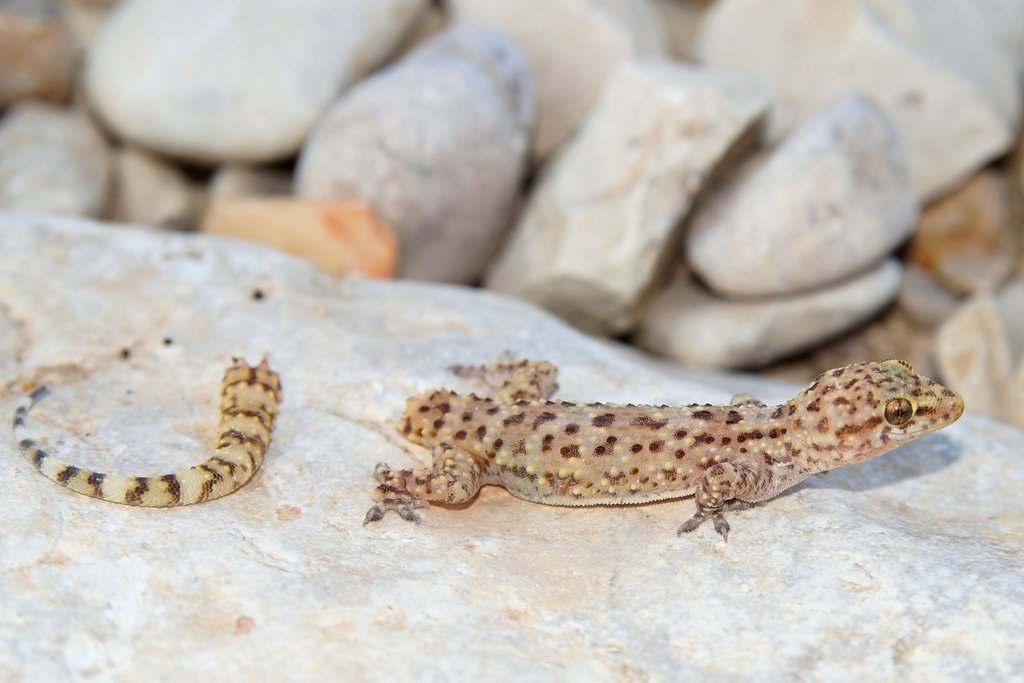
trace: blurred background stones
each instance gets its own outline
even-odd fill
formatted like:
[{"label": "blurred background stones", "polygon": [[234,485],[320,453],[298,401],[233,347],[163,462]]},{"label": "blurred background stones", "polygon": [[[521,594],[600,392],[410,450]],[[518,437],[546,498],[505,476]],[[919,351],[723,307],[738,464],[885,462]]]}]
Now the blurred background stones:
[{"label": "blurred background stones", "polygon": [[392,66],[354,86],[326,113],[303,147],[298,163],[296,194],[310,198],[365,199],[399,235],[402,244],[401,275],[417,279],[468,283],[478,278],[495,250],[513,214],[527,160],[535,110],[532,78],[524,53],[510,38],[495,29],[479,26],[457,26],[436,35]]},{"label": "blurred background stones", "polygon": [[672,245],[680,219],[690,209],[692,201],[721,161],[750,143],[751,132],[767,109],[768,97],[760,86],[748,79],[666,62],[630,62],[616,69],[581,131],[546,168],[519,222],[487,278],[487,287],[537,302],[583,328],[602,333],[623,333],[633,328],[640,299]]},{"label": "blurred background stones", "polygon": [[56,0],[0,0],[0,109],[20,100],[33,98],[62,103],[68,100],[72,90],[77,53],[72,33]]},{"label": "blurred background stones", "polygon": [[201,231],[256,241],[305,257],[331,274],[405,278],[481,286],[533,301],[587,331],[623,340],[690,366],[752,370],[799,381],[839,364],[880,357],[903,357],[964,393],[970,408],[1024,425],[1021,292],[1024,287],[1024,142],[1021,135],[1024,73],[1024,4],[1017,0],[713,0],[295,0],[0,0],[0,210],[74,214],[164,230]]}]

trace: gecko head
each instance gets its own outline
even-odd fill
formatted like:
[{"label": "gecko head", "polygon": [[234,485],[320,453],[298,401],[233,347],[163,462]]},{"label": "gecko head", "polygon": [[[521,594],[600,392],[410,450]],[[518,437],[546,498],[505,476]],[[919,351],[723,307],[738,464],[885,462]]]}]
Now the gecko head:
[{"label": "gecko head", "polygon": [[960,395],[932,380],[915,373],[909,363],[900,360],[855,364],[825,372],[790,403],[795,405],[794,418],[801,417],[801,432],[806,434],[811,458],[820,461],[823,470],[867,460],[956,421],[964,412],[964,402]]}]

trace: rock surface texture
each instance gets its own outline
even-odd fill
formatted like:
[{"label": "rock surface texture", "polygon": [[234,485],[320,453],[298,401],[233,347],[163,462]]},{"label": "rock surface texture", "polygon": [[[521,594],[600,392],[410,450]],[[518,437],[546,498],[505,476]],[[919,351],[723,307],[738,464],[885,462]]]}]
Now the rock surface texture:
[{"label": "rock surface texture", "polygon": [[318,125],[304,147],[298,164],[296,192],[305,198],[361,200],[371,205],[396,232],[402,247],[400,274],[407,278],[467,283],[478,279],[511,220],[527,158],[535,111],[532,80],[525,57],[515,43],[499,31],[481,26],[461,26],[442,33],[388,69],[360,83],[337,102]]},{"label": "rock surface texture", "polygon": [[531,196],[527,208],[485,280],[489,288],[536,302],[583,328],[604,333],[621,333],[634,327],[640,299],[673,246],[679,221],[688,211],[697,193],[722,159],[744,147],[769,104],[763,90],[749,79],[719,74],[712,71],[659,61],[626,63],[613,74],[583,128],[552,163]]},{"label": "rock surface texture", "polygon": [[89,51],[85,85],[91,104],[110,127],[122,138],[168,154],[202,162],[275,160],[294,153],[317,120],[342,89],[385,59],[425,5],[425,0],[301,0],[283,3],[273,0],[125,0],[107,20]]},{"label": "rock surface texture", "polygon": [[486,293],[412,283],[339,282],[284,254],[220,238],[103,227],[85,221],[0,214],[0,410],[9,416],[26,382],[46,382],[53,391],[28,419],[53,437],[47,446],[88,466],[155,473],[195,462],[212,448],[219,376],[233,353],[253,359],[266,350],[283,380],[284,400],[267,460],[252,482],[225,499],[187,508],[150,510],[118,506],[71,493],[38,475],[7,439],[0,439],[6,494],[0,497],[0,680],[136,680],[141,670],[154,678],[213,677],[227,681],[373,680],[701,680],[1009,679],[1023,667],[1024,465],[1018,455],[1024,432],[971,414],[951,427],[868,463],[816,477],[764,507],[734,514],[727,545],[710,527],[678,539],[673,531],[692,510],[692,501],[623,508],[570,509],[528,504],[492,487],[463,509],[428,508],[419,527],[393,517],[363,528],[375,463],[424,464],[429,457],[393,429],[407,395],[440,385],[479,388],[444,371],[449,363],[493,360],[503,352],[558,362],[562,397],[617,402],[723,402],[733,390],[753,391],[772,403],[789,398],[792,387],[765,387],[723,376],[698,381],[581,335],[528,305]]},{"label": "rock surface texture", "polygon": [[538,114],[537,132],[533,139],[533,152],[536,157],[545,157],[565,141],[581,123],[597,99],[611,73],[622,64],[633,59],[663,57],[666,50],[658,16],[646,0],[520,0],[514,3],[503,0],[451,0],[447,3],[455,21],[487,24],[501,29],[519,43],[528,55],[531,69],[537,80]]},{"label": "rock surface texture", "polygon": [[113,162],[107,142],[88,118],[78,112],[39,102],[27,101],[12,107],[0,123],[0,209],[63,213],[94,217],[102,216],[108,204]]},{"label": "rock surface texture", "polygon": [[695,217],[686,243],[689,266],[713,289],[725,295],[748,296],[791,294],[836,282],[876,264],[910,236],[918,216],[918,202],[908,174],[905,154],[896,130],[876,107],[860,96],[844,96],[805,123],[773,151],[754,158],[720,189],[714,190],[709,201]]},{"label": "rock surface texture", "polygon": [[1020,52],[1024,43],[1024,12],[1008,1],[962,2],[951,0],[836,0],[726,0],[714,3],[702,25],[696,50],[702,62],[724,71],[751,75],[769,87],[777,100],[772,119],[772,137],[778,138],[842,92],[857,91],[871,98],[898,127],[909,150],[912,180],[923,198],[931,198],[955,186],[987,162],[1012,148],[1021,114]]}]

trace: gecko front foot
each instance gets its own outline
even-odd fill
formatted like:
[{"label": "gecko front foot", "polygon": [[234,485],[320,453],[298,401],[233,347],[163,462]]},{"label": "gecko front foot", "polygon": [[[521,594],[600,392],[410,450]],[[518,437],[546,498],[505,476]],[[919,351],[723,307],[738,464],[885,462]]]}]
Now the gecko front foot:
[{"label": "gecko front foot", "polygon": [[384,498],[369,509],[364,518],[363,526],[381,520],[389,510],[394,510],[402,519],[417,524],[421,524],[421,516],[414,511],[420,508],[430,507],[426,500],[416,499],[404,500],[397,498]]},{"label": "gecko front foot", "polygon": [[698,504],[698,509],[692,517],[677,528],[677,536],[694,531],[707,519],[712,519],[715,530],[727,541],[730,527],[724,516],[723,512],[748,509],[759,504],[740,500],[731,500],[716,510],[702,509]]},{"label": "gecko front foot", "polygon": [[698,510],[693,516],[681,525],[677,530],[677,536],[694,531],[707,519],[712,519],[716,531],[727,541],[730,526],[726,520],[722,511],[711,512],[709,513]]}]

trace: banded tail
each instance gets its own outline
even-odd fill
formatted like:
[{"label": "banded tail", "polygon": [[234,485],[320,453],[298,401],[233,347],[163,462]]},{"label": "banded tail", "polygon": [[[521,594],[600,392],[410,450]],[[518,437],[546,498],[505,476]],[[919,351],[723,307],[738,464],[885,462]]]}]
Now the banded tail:
[{"label": "banded tail", "polygon": [[236,358],[224,374],[220,387],[220,420],[217,443],[213,456],[197,465],[161,476],[129,476],[99,473],[64,462],[41,448],[37,440],[28,433],[25,420],[30,410],[47,392],[46,387],[39,387],[28,395],[14,413],[12,432],[21,452],[42,474],[59,484],[76,492],[112,502],[145,507],[169,507],[194,504],[226,496],[244,485],[259,468],[269,445],[274,422],[282,396],[279,376],[269,366],[265,357],[257,366],[249,366],[244,360]]}]

